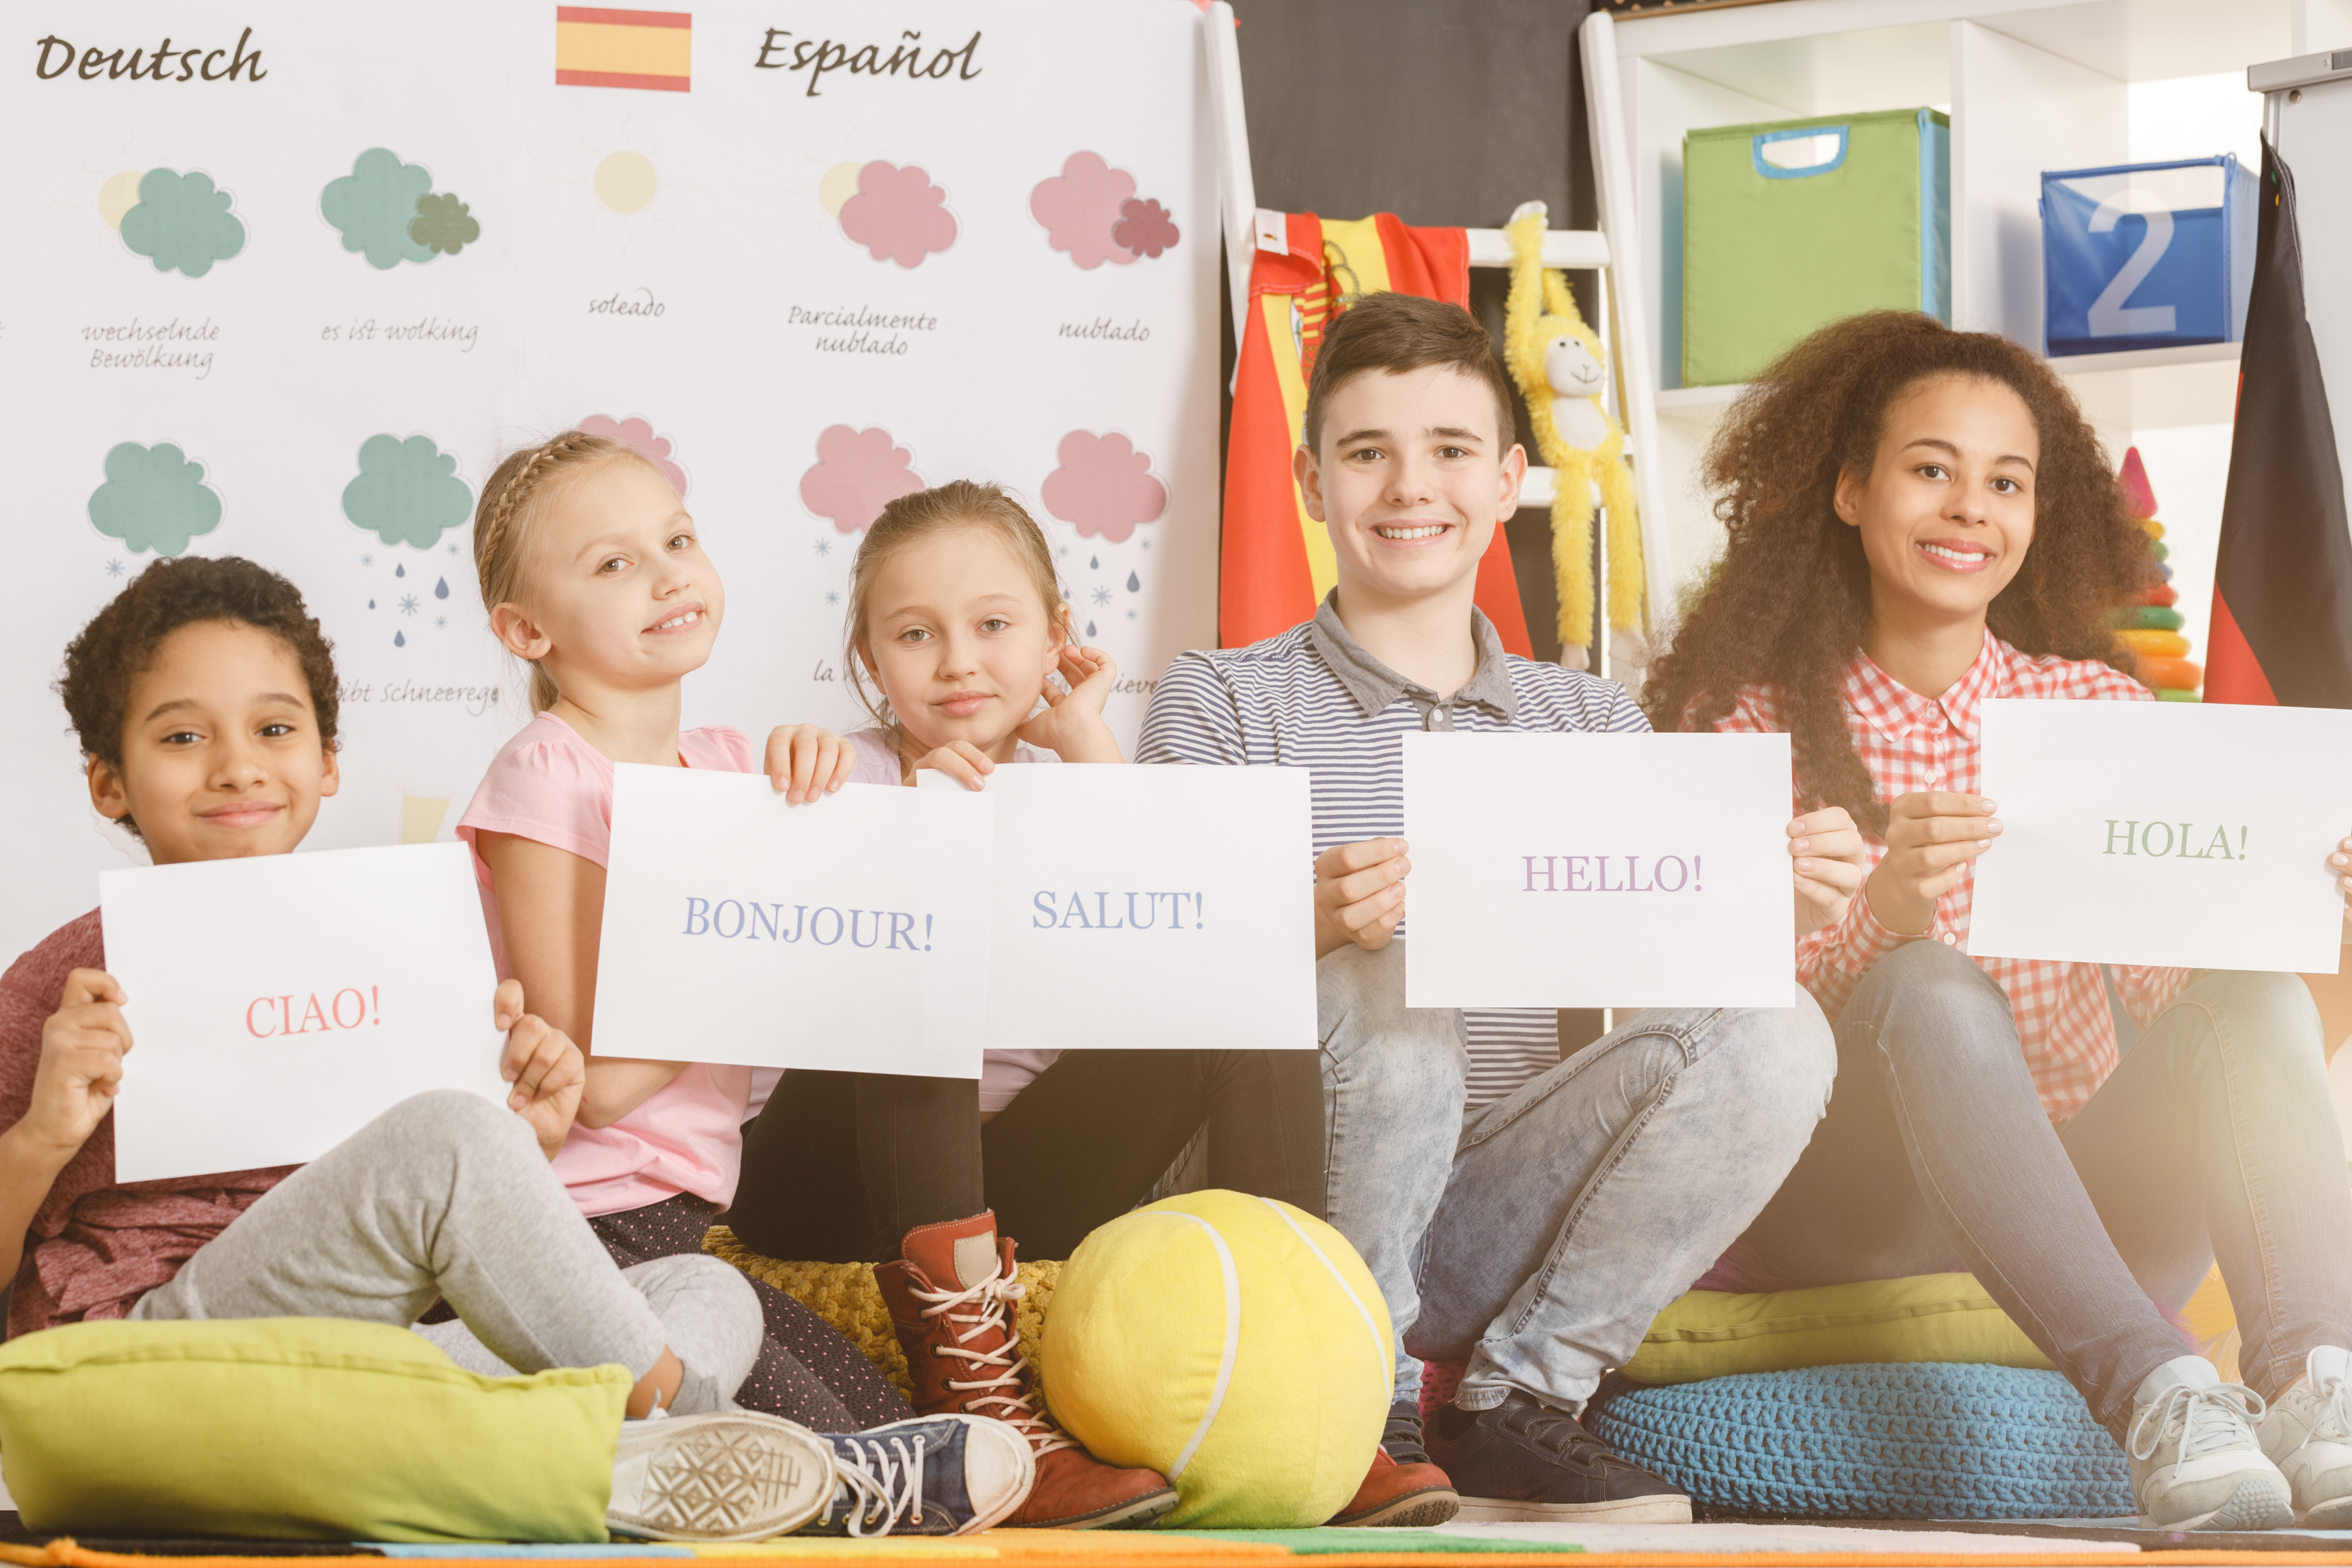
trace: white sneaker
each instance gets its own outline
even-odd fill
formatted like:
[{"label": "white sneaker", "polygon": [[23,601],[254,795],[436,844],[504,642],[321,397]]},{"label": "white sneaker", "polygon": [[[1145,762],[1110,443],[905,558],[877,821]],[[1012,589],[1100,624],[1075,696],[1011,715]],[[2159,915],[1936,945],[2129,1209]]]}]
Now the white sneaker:
[{"label": "white sneaker", "polygon": [[835,1454],[825,1438],[779,1417],[738,1409],[725,1412],[624,1422],[616,1450],[606,1523],[611,1531],[642,1539],[681,1542],[756,1541],[788,1533],[814,1517],[832,1496],[835,1482]]},{"label": "white sneaker", "polygon": [[2147,1524],[2158,1529],[2253,1531],[2281,1527],[2294,1522],[2292,1490],[2285,1478],[2264,1452],[2252,1424],[2265,1409],[2262,1398],[2242,1384],[2221,1384],[2214,1368],[2200,1356],[2185,1355],[2162,1364],[2137,1388],[2127,1439],[2134,1500]]},{"label": "white sneaker", "polygon": [[2333,1529],[2352,1528],[2352,1354],[2344,1348],[2322,1346],[2307,1353],[2305,1376],[2270,1405],[2258,1428],[2263,1450],[2289,1479],[2297,1523],[2309,1527]]}]

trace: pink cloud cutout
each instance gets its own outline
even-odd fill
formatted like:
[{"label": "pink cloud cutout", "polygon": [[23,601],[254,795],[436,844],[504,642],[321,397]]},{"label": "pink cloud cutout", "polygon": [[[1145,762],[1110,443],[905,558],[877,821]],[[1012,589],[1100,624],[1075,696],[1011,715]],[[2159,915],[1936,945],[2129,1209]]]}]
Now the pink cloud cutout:
[{"label": "pink cloud cutout", "polygon": [[925,488],[923,479],[911,469],[912,452],[896,446],[887,429],[873,426],[861,431],[838,424],[823,430],[816,441],[818,461],[803,474],[800,486],[801,501],[813,514],[828,519],[842,534],[858,533],[871,525],[887,501]]},{"label": "pink cloud cutout", "polygon": [[1167,487],[1150,473],[1150,455],[1137,450],[1126,436],[1115,433],[1097,436],[1081,429],[1067,433],[1057,447],[1058,468],[1042,483],[1041,498],[1051,515],[1075,525],[1080,535],[1097,535],[1112,543],[1126,542],[1139,525],[1158,520],[1167,508]]},{"label": "pink cloud cutout", "polygon": [[1047,231],[1051,248],[1066,251],[1078,268],[1092,270],[1107,261],[1120,266],[1131,264],[1138,257],[1113,236],[1124,204],[1136,195],[1136,179],[1126,171],[1110,168],[1097,153],[1083,151],[1071,154],[1059,175],[1044,180],[1033,188],[1030,203],[1032,215]]},{"label": "pink cloud cutout", "polygon": [[1111,230],[1113,241],[1130,252],[1156,258],[1177,244],[1181,234],[1171,215],[1157,200],[1131,198],[1121,204],[1119,220]]},{"label": "pink cloud cutout", "polygon": [[620,421],[604,415],[593,415],[580,421],[577,427],[588,434],[618,441],[631,447],[660,471],[682,499],[689,483],[685,469],[672,458],[673,444],[667,437],[656,436],[648,421],[637,416]]},{"label": "pink cloud cutout", "polygon": [[946,208],[947,192],[931,183],[925,170],[914,164],[900,168],[884,161],[866,163],[859,173],[857,192],[843,203],[838,217],[845,237],[867,247],[874,260],[893,260],[905,268],[916,268],[930,253],[948,249],[958,235],[957,220]]}]

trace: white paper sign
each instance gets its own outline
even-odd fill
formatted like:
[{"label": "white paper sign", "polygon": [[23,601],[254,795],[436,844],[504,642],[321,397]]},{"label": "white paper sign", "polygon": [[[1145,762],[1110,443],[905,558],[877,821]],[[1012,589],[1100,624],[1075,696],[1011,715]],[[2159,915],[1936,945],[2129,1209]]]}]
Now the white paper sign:
[{"label": "white paper sign", "polygon": [[134,1036],[115,1110],[117,1180],[133,1182],[303,1163],[324,1153],[403,1099],[432,1089],[462,1088],[503,1103],[509,1091],[498,1070],[505,1037],[493,1024],[495,973],[467,850],[457,844],[342,850],[113,870],[100,876],[107,966],[131,998],[123,1012]]},{"label": "white paper sign", "polygon": [[761,775],[617,763],[593,1044],[601,1055],[942,1077],[978,1077],[990,981],[986,916],[993,803],[982,796],[854,784],[820,802],[793,806]]},{"label": "white paper sign", "polygon": [[1402,737],[1406,837],[1412,865],[1408,884],[1407,1000],[1410,1006],[1790,1006],[1794,994],[1790,873],[1785,828],[1790,807],[1790,749],[1786,735],[1412,732]]},{"label": "white paper sign", "polygon": [[2339,963],[2343,907],[2326,858],[2352,828],[2352,712],[2251,706],[1999,699],[1981,706],[1982,784],[2004,828],[1993,849],[1978,862],[1968,946],[1973,955],[2153,965],[2335,973]]},{"label": "white paper sign", "polygon": [[[985,796],[996,803],[988,1046],[999,1048],[1306,1049],[1318,1047],[1312,903],[1311,795],[1307,770],[1277,767],[1037,765],[999,768],[988,777]],[[924,794],[968,790],[928,769],[917,776]]]}]

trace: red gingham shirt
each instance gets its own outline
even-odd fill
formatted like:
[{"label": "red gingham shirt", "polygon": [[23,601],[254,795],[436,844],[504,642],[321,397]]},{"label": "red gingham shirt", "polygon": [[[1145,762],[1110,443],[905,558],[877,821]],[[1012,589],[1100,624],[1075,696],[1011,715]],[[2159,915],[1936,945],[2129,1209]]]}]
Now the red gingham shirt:
[{"label": "red gingham shirt", "polygon": [[[1864,655],[1857,655],[1844,676],[1843,698],[1848,730],[1883,801],[1926,791],[1981,793],[1979,706],[1987,697],[2152,701],[2150,691],[2105,664],[2022,655],[1988,632],[1979,656],[1960,679],[1937,699],[1906,689]],[[2047,1116],[2061,1127],[2078,1112],[2118,1064],[2118,1047],[2098,964],[1986,957],[1974,960],[2010,997],[2024,1055]],[[1893,932],[1876,920],[1864,892],[1852,900],[1843,920],[1798,941],[1797,975],[1833,1020],[1868,969],[1895,948],[1912,941],[1937,940],[1968,952],[1974,865],[1941,899],[1927,931],[1914,936]],[[2119,990],[2127,1013],[2145,1026],[2177,998],[2195,973],[2182,968],[2117,967]],[[1717,723],[1718,731],[1748,732],[1785,731],[1778,688],[1744,688],[1732,714]],[[1870,864],[1874,868],[1887,846],[1865,831]]]}]

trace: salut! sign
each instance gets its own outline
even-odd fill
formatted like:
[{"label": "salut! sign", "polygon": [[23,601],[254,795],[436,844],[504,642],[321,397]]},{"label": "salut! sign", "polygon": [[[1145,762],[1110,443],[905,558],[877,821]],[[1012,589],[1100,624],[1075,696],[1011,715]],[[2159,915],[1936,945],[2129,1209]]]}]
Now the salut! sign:
[{"label": "salut! sign", "polygon": [[[1090,905],[1087,894],[1077,891],[1061,893],[1041,890],[1031,895],[1031,930],[1145,931],[1198,931],[1203,926],[1204,897],[1200,891],[1094,891]],[[1184,921],[1189,908],[1192,918],[1189,928]]]},{"label": "salut! sign", "polygon": [[2174,822],[2107,818],[2103,855],[2165,858],[2243,860],[2249,858],[2246,851],[2248,828],[2245,825],[2204,826],[2187,821]]},{"label": "salut! sign", "polygon": [[1703,858],[1695,853],[1689,856],[1589,855],[1523,856],[1524,892],[1602,893],[1702,892]]},{"label": "salut! sign", "polygon": [[242,1016],[246,1032],[257,1040],[351,1029],[382,1025],[380,987],[373,984],[364,987],[348,986],[327,994],[317,991],[256,997],[247,1004]]}]

